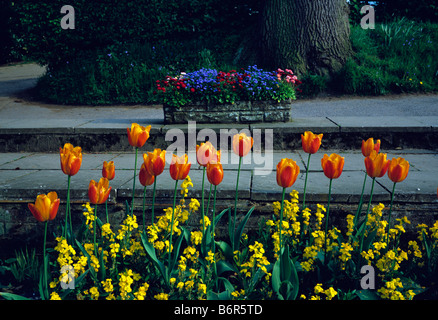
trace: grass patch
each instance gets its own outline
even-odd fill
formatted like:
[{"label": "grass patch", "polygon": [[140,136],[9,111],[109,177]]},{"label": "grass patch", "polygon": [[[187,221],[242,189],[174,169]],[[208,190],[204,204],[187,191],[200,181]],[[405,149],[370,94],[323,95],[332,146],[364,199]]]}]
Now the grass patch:
[{"label": "grass patch", "polygon": [[369,29],[365,30],[358,26],[352,26],[351,31],[352,46],[355,53],[353,57],[349,59],[342,69],[334,78],[331,87],[341,93],[365,95],[379,95],[393,93],[434,92],[438,90],[438,24],[415,22],[402,18],[383,24],[377,24],[374,30]]}]

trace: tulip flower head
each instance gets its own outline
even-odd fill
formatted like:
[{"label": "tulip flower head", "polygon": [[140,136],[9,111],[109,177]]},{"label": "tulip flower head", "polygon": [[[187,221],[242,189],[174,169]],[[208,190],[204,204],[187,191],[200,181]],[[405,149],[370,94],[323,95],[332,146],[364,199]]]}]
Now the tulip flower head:
[{"label": "tulip flower head", "polygon": [[196,147],[197,161],[200,166],[204,166],[205,167],[211,162],[219,162],[220,160],[220,151],[217,151],[211,143],[212,142],[208,141],[205,143],[201,143],[201,145],[197,145]]},{"label": "tulip flower head", "polygon": [[102,175],[103,177],[108,179],[109,180],[113,180],[115,176],[115,168],[114,161],[109,161],[111,162],[104,161],[102,171]]},{"label": "tulip flower head", "polygon": [[163,172],[165,165],[165,155],[166,151],[164,150],[158,149],[154,149],[154,151],[152,152],[148,152],[147,154],[143,154],[144,163],[146,168],[150,175],[154,176],[158,176],[159,175]]},{"label": "tulip flower head", "polygon": [[140,182],[143,186],[148,186],[153,184],[155,179],[155,176],[150,174],[149,170],[147,170],[147,167],[145,163],[144,162],[141,166],[139,174],[139,178]]},{"label": "tulip flower head", "polygon": [[379,153],[380,149],[380,144],[381,142],[379,138],[376,142],[375,144],[373,138],[370,138],[365,141],[363,139],[362,144],[362,148],[361,146],[362,153],[364,157],[368,157],[374,149],[377,153]]},{"label": "tulip flower head", "polygon": [[241,133],[233,136],[232,147],[233,145],[233,152],[240,157],[243,157],[247,155],[251,149],[253,145],[254,141],[252,137],[248,137],[245,133]]},{"label": "tulip flower head", "polygon": [[127,128],[127,132],[128,136],[129,144],[134,147],[141,147],[145,144],[149,137],[149,133],[151,129],[151,125],[150,125],[146,127],[140,125],[136,123],[132,123],[131,125],[131,129]]},{"label": "tulip flower head", "polygon": [[321,134],[317,135],[309,131],[306,131],[305,133],[301,135],[302,145],[304,152],[311,154],[315,154],[319,149],[321,145],[323,134]]},{"label": "tulip flower head", "polygon": [[381,177],[386,174],[387,171],[389,166],[390,162],[391,161],[387,160],[387,155],[383,153],[378,153],[374,150],[373,149],[369,156],[364,159],[367,174],[372,178]]},{"label": "tulip flower head", "polygon": [[44,222],[52,220],[56,217],[60,202],[56,192],[49,192],[47,195],[43,194],[38,195],[36,199],[35,204],[29,203],[28,206],[29,209],[35,218],[40,222]]},{"label": "tulip flower head", "polygon": [[82,162],[82,150],[80,146],[74,147],[71,143],[66,143],[62,149],[60,146],[60,156],[61,168],[64,174],[71,176],[76,175],[79,170],[81,166]]},{"label": "tulip flower head", "polygon": [[342,173],[344,165],[344,158],[337,154],[334,153],[329,156],[326,153],[321,160],[321,165],[323,170],[326,177],[330,179],[337,179]]},{"label": "tulip flower head", "polygon": [[209,162],[207,165],[207,170],[206,168],[208,181],[213,185],[217,186],[218,185],[222,182],[224,174],[223,167],[221,163],[219,162]]},{"label": "tulip flower head", "polygon": [[393,158],[390,162],[388,169],[388,178],[395,183],[401,182],[406,179],[407,176],[409,171],[410,166],[408,160],[407,162],[404,158],[398,157],[400,158]]},{"label": "tulip flower head", "polygon": [[93,180],[90,181],[88,192],[89,199],[92,204],[100,204],[105,203],[105,202],[108,198],[112,187],[109,187],[109,180],[106,178],[102,177],[99,181],[98,183]]},{"label": "tulip flower head", "polygon": [[277,165],[277,184],[281,187],[286,188],[290,187],[295,183],[299,173],[300,173],[300,169],[299,167],[294,160],[286,158],[283,158]]},{"label": "tulip flower head", "polygon": [[191,167],[191,163],[189,161],[188,163],[188,158],[187,154],[182,155],[184,156],[178,157],[177,155],[173,154],[169,170],[171,176],[173,180],[184,180],[187,176],[189,172]]}]

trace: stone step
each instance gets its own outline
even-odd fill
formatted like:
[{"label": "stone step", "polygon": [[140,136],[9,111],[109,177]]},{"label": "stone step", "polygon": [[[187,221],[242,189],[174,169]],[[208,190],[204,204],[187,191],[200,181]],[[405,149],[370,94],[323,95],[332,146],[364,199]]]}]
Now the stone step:
[{"label": "stone step", "polygon": [[[27,204],[34,201],[38,194],[56,191],[62,201],[60,216],[65,212],[64,206],[67,192],[67,178],[60,169],[59,155],[54,153],[0,153],[0,236],[23,235],[37,228],[37,223],[28,210]],[[272,214],[272,202],[281,200],[281,188],[277,185],[275,168],[280,159],[286,157],[294,159],[301,168],[301,172],[296,182],[290,190],[294,189],[303,194],[307,155],[301,151],[290,152],[254,153],[244,158],[239,181],[238,206],[239,212],[243,213],[253,206],[257,206],[250,226],[257,229],[257,223],[264,218],[270,218]],[[407,214],[415,221],[429,222],[438,216],[437,184],[438,170],[438,152],[427,150],[381,150],[388,153],[388,158],[402,156],[410,162],[411,167],[407,180],[397,184],[394,201],[394,215]],[[111,219],[121,220],[125,211],[125,203],[131,204],[132,194],[134,161],[135,157],[133,153],[115,152],[113,153],[84,153],[82,166],[78,174],[71,178],[71,197],[76,219],[81,220],[81,205],[88,201],[88,185],[91,179],[98,180],[101,176],[102,161],[115,161],[116,177],[110,183],[112,188],[109,204]],[[360,197],[365,174],[362,154],[358,151],[326,150],[328,154],[335,152],[345,157],[344,171],[340,178],[333,181],[331,205],[333,217],[343,217],[356,210]],[[327,205],[329,180],[324,175],[319,162],[325,151],[321,151],[311,157],[310,161],[306,203],[313,208],[319,203]],[[217,187],[217,211],[234,206],[234,202],[238,163],[234,153],[223,152],[222,159],[225,172],[223,182]],[[162,214],[162,209],[172,205],[173,193],[175,182],[170,178],[167,163],[165,170],[157,179],[157,204],[156,215]],[[189,174],[194,186],[189,188],[188,201],[194,197],[200,200],[202,195],[202,171],[194,160],[195,153],[190,153],[189,157],[193,164]],[[377,179],[374,189],[373,204],[381,202],[388,206],[391,198],[392,183],[386,176]],[[141,216],[142,210],[143,189],[136,176],[135,201],[135,213]],[[146,189],[146,200],[147,213],[149,217],[152,199],[152,186]],[[368,177],[365,190],[365,202],[368,198],[372,180]],[[204,194],[206,200],[209,195],[209,184],[206,178]],[[137,171],[142,161],[141,150],[138,158]]]},{"label": "stone step", "polygon": [[59,147],[67,142],[81,146],[85,152],[100,152],[133,151],[127,140],[126,129],[134,122],[144,125],[153,125],[145,149],[159,148],[166,149],[170,146],[177,147],[184,146],[188,150],[200,142],[204,142],[207,135],[211,141],[215,141],[224,149],[231,150],[231,135],[244,130],[255,138],[255,150],[271,149],[280,151],[289,150],[299,150],[301,146],[300,135],[307,130],[324,134],[322,149],[330,149],[335,147],[339,149],[356,150],[361,147],[361,141],[371,137],[381,139],[383,147],[388,149],[411,148],[437,150],[438,146],[438,117],[430,116],[415,116],[410,117],[384,116],[380,117],[325,117],[293,118],[292,122],[280,123],[233,124],[199,124],[192,122],[187,124],[167,125],[161,123],[156,119],[72,119],[46,120],[37,118],[20,120],[0,119],[0,152],[58,152]]}]

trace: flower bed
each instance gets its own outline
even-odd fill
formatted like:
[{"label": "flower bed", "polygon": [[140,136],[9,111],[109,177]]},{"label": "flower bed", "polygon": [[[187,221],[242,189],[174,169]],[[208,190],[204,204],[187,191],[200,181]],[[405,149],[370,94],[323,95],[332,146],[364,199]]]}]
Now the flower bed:
[{"label": "flower bed", "polygon": [[[386,174],[393,183],[393,195],[397,184],[408,178],[409,162],[402,158],[387,160],[385,153],[380,153],[380,142],[371,138],[361,144],[365,167],[364,184],[371,177],[372,183],[368,203],[363,203],[364,189],[356,211],[345,216],[345,226],[333,225],[330,216],[331,185],[343,176],[344,158],[337,154],[325,155],[320,160],[324,175],[330,180],[327,204],[309,208],[305,200],[310,157],[318,152],[323,136],[305,132],[302,136],[303,151],[309,154],[302,200],[297,191],[291,189],[301,170],[294,160],[286,158],[278,162],[276,181],[282,194],[282,201],[273,203],[273,217],[262,224],[255,237],[249,237],[243,231],[255,207],[251,207],[241,219],[236,216],[239,178],[243,158],[249,154],[254,140],[242,133],[233,136],[233,152],[240,157],[234,205],[220,212],[216,212],[216,193],[225,174],[220,161],[221,154],[208,141],[197,147],[197,164],[203,169],[202,194],[207,180],[211,187],[211,199],[187,199],[188,189],[193,185],[189,175],[191,167],[186,154],[181,157],[172,156],[169,173],[174,182],[173,206],[155,214],[155,185],[164,170],[166,152],[159,149],[143,154],[143,163],[138,173],[135,165],[133,174],[133,191],[137,180],[145,187],[154,185],[150,222],[145,220],[145,204],[143,196],[143,215],[139,218],[133,214],[134,194],[131,204],[127,203],[125,218],[120,226],[109,225],[105,204],[111,189],[110,182],[116,173],[114,162],[104,163],[100,182],[90,181],[88,195],[91,203],[84,205],[82,227],[72,228],[69,194],[71,178],[79,172],[82,162],[82,149],[68,144],[60,148],[61,170],[69,177],[65,220],[54,228],[56,246],[47,249],[47,225],[56,218],[60,200],[55,192],[37,196],[35,203],[29,204],[30,211],[44,226],[43,259],[32,263],[36,269],[35,286],[42,299],[136,300],[149,299],[309,299],[313,300],[392,299],[437,298],[432,285],[436,281],[438,249],[438,220],[433,226],[417,225],[418,238],[404,238],[405,226],[411,222],[405,217],[392,219],[392,204],[387,208],[382,204],[372,205],[373,187],[377,179],[383,179]],[[148,141],[150,128],[133,124],[128,131],[128,141],[135,149],[135,164],[139,149]],[[215,234],[218,224],[226,225],[228,233],[219,240]],[[11,293],[0,292],[0,296],[7,299],[24,299],[19,292]],[[194,217],[198,220],[194,229],[188,226],[189,219]]]},{"label": "flower bed", "polygon": [[233,123],[240,122],[244,123],[253,122],[275,122],[280,121],[285,122],[290,120],[291,101],[295,99],[295,86],[301,83],[291,70],[278,70],[274,72],[266,72],[253,66],[241,71],[231,70],[227,72],[211,69],[203,69],[189,73],[183,73],[177,77],[168,76],[163,80],[157,80],[157,93],[162,97],[165,119],[166,123],[184,123],[191,120],[195,120],[199,122]]}]

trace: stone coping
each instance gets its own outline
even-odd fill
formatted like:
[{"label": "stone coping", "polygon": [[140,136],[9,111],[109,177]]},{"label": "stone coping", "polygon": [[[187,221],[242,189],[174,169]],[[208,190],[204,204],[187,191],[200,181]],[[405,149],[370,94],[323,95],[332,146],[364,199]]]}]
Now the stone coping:
[{"label": "stone coping", "polygon": [[165,124],[140,118],[136,119],[109,119],[87,120],[76,119],[50,120],[39,119],[29,120],[0,120],[0,152],[57,152],[58,146],[68,142],[81,146],[89,152],[120,151],[128,151],[132,150],[126,139],[126,129],[134,122],[145,125],[150,123],[152,127],[148,144],[160,148],[165,148],[173,142],[166,141],[166,134],[172,129],[186,134],[190,130],[196,130],[196,134],[205,129],[212,130],[217,133],[227,133],[234,129],[238,131],[246,130],[253,134],[258,131],[263,139],[265,133],[273,133],[273,150],[295,150],[300,148],[300,136],[304,131],[309,130],[315,133],[324,133],[324,140],[322,148],[330,148],[334,146],[338,148],[353,149],[360,147],[361,140],[370,137],[378,138],[389,148],[417,148],[438,149],[438,117],[408,117],[387,116],[385,117],[350,117],[302,118],[287,122],[243,124],[239,123],[219,124],[205,124],[201,123],[187,124]]}]

